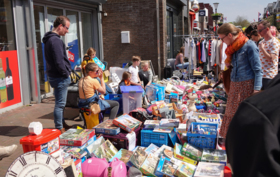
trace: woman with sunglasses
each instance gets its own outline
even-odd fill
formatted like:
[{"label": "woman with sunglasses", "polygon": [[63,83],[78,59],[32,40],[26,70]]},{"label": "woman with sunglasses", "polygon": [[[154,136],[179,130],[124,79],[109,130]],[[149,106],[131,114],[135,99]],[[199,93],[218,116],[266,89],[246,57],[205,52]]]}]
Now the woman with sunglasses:
[{"label": "woman with sunglasses", "polygon": [[[89,103],[93,102],[96,98],[96,91],[101,94],[105,94],[106,92],[106,88],[103,76],[103,72],[101,68],[100,69],[96,63],[88,63],[85,68],[86,74],[86,76],[79,81],[79,96],[80,98],[79,103],[79,107],[87,106]],[[116,118],[119,108],[119,103],[116,101],[109,100],[105,100],[104,99],[105,103],[104,105],[99,105],[102,110],[102,106],[104,106],[106,110],[107,109],[111,109],[109,119],[113,119]],[[103,100],[102,96],[100,94],[99,98]],[[96,78],[100,78],[100,82],[96,79]]]},{"label": "woman with sunglasses", "polygon": [[263,74],[259,57],[259,52],[258,48],[254,42],[250,40],[244,35],[240,29],[229,23],[225,23],[218,30],[218,34],[222,41],[227,44],[226,53],[227,57],[225,61],[226,68],[233,67],[230,76],[230,88],[228,92],[228,97],[226,110],[220,131],[220,135],[224,138],[226,138],[228,128],[235,113],[240,103],[247,98],[261,89],[262,85],[262,76]]}]

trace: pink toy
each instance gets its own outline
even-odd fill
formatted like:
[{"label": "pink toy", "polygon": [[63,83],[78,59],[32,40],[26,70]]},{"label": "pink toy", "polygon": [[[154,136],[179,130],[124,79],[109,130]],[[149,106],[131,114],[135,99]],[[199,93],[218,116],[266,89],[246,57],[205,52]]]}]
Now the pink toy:
[{"label": "pink toy", "polygon": [[127,170],[126,166],[124,162],[119,160],[118,158],[114,158],[112,162],[110,164],[111,169],[112,167],[111,176],[112,177],[126,177],[127,175]]},{"label": "pink toy", "polygon": [[83,177],[104,177],[106,174],[106,177],[107,177],[108,172],[107,168],[108,170],[109,165],[105,158],[101,159],[93,157],[91,158],[86,160],[82,165],[82,169]]}]

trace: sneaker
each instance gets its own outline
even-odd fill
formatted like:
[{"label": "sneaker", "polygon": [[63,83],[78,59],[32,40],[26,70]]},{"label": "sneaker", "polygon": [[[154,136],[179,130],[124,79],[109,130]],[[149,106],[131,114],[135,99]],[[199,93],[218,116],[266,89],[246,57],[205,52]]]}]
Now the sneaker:
[{"label": "sneaker", "polygon": [[1,160],[6,157],[8,157],[14,153],[17,148],[17,145],[14,144],[10,146],[0,146],[0,160]]}]

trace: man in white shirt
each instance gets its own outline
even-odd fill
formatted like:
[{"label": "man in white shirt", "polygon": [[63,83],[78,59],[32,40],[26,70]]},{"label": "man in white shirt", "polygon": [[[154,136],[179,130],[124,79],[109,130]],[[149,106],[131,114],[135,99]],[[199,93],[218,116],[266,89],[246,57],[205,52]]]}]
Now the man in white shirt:
[{"label": "man in white shirt", "polygon": [[132,58],[132,62],[133,62],[131,66],[128,68],[128,72],[132,73],[131,74],[131,81],[130,79],[131,85],[138,85],[143,87],[140,80],[138,73],[139,73],[139,69],[138,67],[140,63],[141,59],[139,56],[133,56]]}]

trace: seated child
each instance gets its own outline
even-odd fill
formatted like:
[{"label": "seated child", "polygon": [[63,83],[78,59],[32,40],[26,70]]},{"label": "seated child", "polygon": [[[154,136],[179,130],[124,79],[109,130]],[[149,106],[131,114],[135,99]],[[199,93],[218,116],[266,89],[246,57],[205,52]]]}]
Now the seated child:
[{"label": "seated child", "polygon": [[130,86],[131,84],[130,79],[131,81],[131,73],[126,71],[123,73],[123,74],[121,82],[119,83],[118,94],[122,94],[121,91],[120,86]]},{"label": "seated child", "polygon": [[82,65],[81,63],[83,74],[85,77],[86,75],[85,68],[88,63],[95,63],[93,59],[96,55],[96,50],[94,48],[90,47],[87,51],[87,52],[84,57],[83,60]]}]

